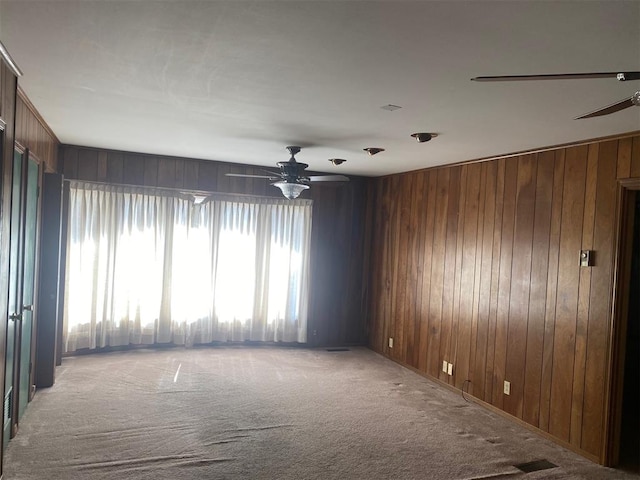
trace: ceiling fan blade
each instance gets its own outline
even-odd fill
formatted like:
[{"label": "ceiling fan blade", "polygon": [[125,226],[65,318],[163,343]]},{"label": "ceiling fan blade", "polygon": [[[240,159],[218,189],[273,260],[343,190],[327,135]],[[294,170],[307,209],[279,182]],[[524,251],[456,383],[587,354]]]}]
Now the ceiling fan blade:
[{"label": "ceiling fan blade", "polygon": [[635,104],[631,98],[626,99],[606,107],[575,118],[576,120],[579,119],[591,118],[593,117],[606,115],[620,111],[635,105]]},{"label": "ceiling fan blade", "polygon": [[232,177],[256,178],[260,178],[267,179],[271,180],[280,178],[280,177],[273,175],[275,176],[260,175],[246,174],[226,173],[225,176]]},{"label": "ceiling fan blade", "polygon": [[343,175],[326,175],[322,176],[318,175],[319,176],[309,176],[308,178],[310,182],[340,182],[349,181],[349,178]]},{"label": "ceiling fan blade", "polygon": [[640,71],[632,71],[628,72],[601,72],[579,73],[555,74],[518,75],[496,76],[485,76],[475,77],[471,79],[472,81],[483,82],[516,81],[543,80],[581,79],[612,78],[616,78],[621,81],[636,80],[640,79]]}]

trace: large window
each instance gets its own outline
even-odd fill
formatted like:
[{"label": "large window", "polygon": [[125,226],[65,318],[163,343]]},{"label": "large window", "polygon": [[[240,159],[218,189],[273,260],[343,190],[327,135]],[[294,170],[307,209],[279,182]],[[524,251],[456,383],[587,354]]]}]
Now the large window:
[{"label": "large window", "polygon": [[271,341],[306,342],[309,254],[311,223],[311,201],[246,197],[212,196],[208,202],[198,205],[171,193],[77,182],[72,182],[70,198],[65,303],[65,350],[132,344],[173,343],[181,344],[208,343],[214,341]]}]

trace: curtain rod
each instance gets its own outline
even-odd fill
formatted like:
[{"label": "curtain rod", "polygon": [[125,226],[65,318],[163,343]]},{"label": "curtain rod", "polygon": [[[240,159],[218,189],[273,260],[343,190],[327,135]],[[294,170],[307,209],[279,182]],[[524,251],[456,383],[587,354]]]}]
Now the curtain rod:
[{"label": "curtain rod", "polygon": [[91,180],[69,179],[63,179],[70,184],[80,183],[107,186],[120,187],[145,190],[149,192],[153,192],[176,193],[185,195],[215,197],[231,197],[254,198],[266,199],[279,201],[281,200],[291,203],[297,200],[308,202],[313,202],[313,199],[301,199],[289,200],[280,196],[272,196],[241,193],[230,193],[214,191],[190,189],[183,189],[175,187],[170,187],[148,186],[132,184],[95,181]]}]

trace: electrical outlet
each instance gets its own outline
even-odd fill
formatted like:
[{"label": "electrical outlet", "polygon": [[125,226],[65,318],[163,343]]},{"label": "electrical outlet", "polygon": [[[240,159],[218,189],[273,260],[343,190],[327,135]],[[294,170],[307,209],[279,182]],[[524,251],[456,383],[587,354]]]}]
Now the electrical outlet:
[{"label": "electrical outlet", "polygon": [[510,395],[510,382],[505,380],[504,383],[504,394],[506,395]]},{"label": "electrical outlet", "polygon": [[449,363],[448,365],[447,372],[449,376],[453,375],[453,364]]},{"label": "electrical outlet", "polygon": [[391,337],[389,337],[388,344],[389,348],[393,348],[393,338]]},{"label": "electrical outlet", "polygon": [[445,373],[447,373],[448,369],[448,363],[447,361],[443,361],[442,371]]}]

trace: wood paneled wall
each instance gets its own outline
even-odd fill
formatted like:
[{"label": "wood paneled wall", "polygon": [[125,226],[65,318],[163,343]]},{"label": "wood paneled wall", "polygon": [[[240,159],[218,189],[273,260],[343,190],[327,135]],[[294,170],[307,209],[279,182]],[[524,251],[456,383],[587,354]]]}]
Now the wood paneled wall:
[{"label": "wood paneled wall", "polygon": [[23,148],[28,149],[31,155],[36,157],[39,161],[43,163],[45,171],[50,172],[56,172],[58,167],[57,162],[57,158],[59,142],[55,135],[28,99],[22,90],[18,88],[18,94],[16,102],[16,142],[20,144]]},{"label": "wood paneled wall", "polygon": [[[640,135],[636,135],[518,156],[374,179],[371,189],[375,211],[370,271],[370,346],[380,353],[451,385],[526,422],[597,461],[604,449],[605,398],[611,322],[611,293],[614,264],[617,179],[640,176]],[[595,267],[579,267],[579,250],[595,250]],[[453,377],[441,371],[443,360],[454,364]],[[511,395],[503,394],[503,381],[511,381]],[[388,338],[393,337],[393,348],[389,348]]]},{"label": "wood paneled wall", "polygon": [[[308,335],[309,345],[366,344],[362,294],[363,284],[361,273],[363,268],[365,236],[364,232],[366,205],[367,179],[352,176],[350,183],[337,186],[315,185],[301,196],[314,199],[312,226],[311,288]],[[281,192],[263,179],[226,177],[224,173],[263,174],[259,167],[210,161],[142,154],[63,145],[59,151],[60,171],[66,178],[117,184],[127,184],[229,193],[281,197]]]}]

